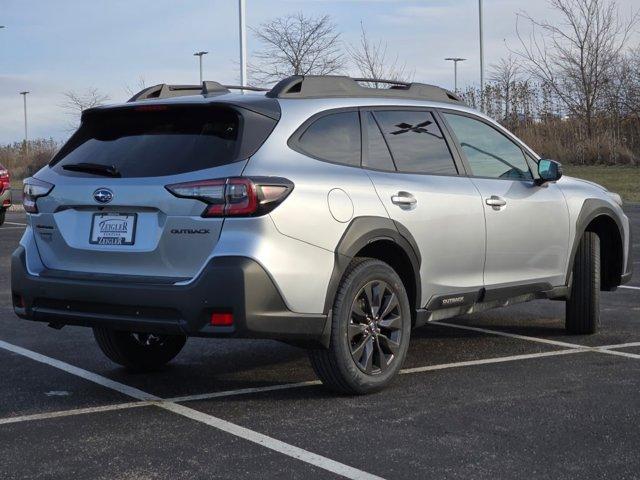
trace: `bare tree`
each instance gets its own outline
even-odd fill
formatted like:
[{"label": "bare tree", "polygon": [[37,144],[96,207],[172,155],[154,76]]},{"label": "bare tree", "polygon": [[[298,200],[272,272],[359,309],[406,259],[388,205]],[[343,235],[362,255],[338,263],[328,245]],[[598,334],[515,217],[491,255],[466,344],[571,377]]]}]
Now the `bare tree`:
[{"label": "bare tree", "polygon": [[521,67],[517,59],[510,55],[508,57],[500,59],[498,63],[492,65],[489,79],[499,90],[502,98],[504,109],[504,118],[508,119],[512,112],[513,92],[521,75]]},{"label": "bare tree", "polygon": [[[392,59],[387,59],[387,53],[388,45],[379,41],[376,43],[370,40],[364,26],[361,21],[361,31],[360,40],[357,45],[348,45],[346,49],[351,60],[357,69],[361,77],[407,82],[413,79],[414,73],[407,73],[406,63],[400,64],[398,54]],[[371,82],[371,87],[378,88],[380,85],[376,82]]]},{"label": "bare tree", "polygon": [[92,87],[83,92],[79,92],[71,90],[62,93],[65,99],[60,105],[73,120],[70,122],[69,129],[73,130],[77,128],[83,110],[101,105],[110,99],[109,95],[101,93],[97,88]]},{"label": "bare tree", "polygon": [[591,137],[593,130],[593,120],[599,104],[605,95],[613,68],[619,60],[622,52],[637,21],[637,12],[632,12],[629,16],[621,17],[615,0],[549,0],[550,6],[561,14],[563,21],[552,24],[546,21],[537,20],[525,13],[518,15],[530,25],[529,35],[524,35],[516,23],[516,28],[521,48],[516,53],[523,58],[531,76],[543,85],[547,86],[562,102],[570,114],[580,117],[586,123],[587,133]]},{"label": "bare tree", "polygon": [[145,76],[140,75],[137,80],[135,85],[132,87],[128,84],[124,84],[124,89],[130,98],[131,97],[140,91],[146,88],[146,81],[144,77]]},{"label": "bare tree", "polygon": [[257,28],[252,28],[253,35],[262,43],[263,47],[254,54],[258,64],[251,64],[251,74],[258,82],[271,83],[291,75],[322,75],[336,73],[342,70],[345,64],[345,60],[340,47],[340,34],[332,20],[328,15],[317,17],[309,17],[300,12],[296,14],[283,16],[262,24]]}]

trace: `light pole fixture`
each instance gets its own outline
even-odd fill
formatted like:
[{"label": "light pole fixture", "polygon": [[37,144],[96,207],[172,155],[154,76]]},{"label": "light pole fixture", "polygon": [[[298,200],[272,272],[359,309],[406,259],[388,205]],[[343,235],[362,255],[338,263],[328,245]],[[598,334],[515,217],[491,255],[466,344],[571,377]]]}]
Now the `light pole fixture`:
[{"label": "light pole fixture", "polygon": [[483,21],[483,1],[479,0],[479,39],[480,61],[480,84],[481,92],[480,90],[481,107],[484,112],[484,60]]},{"label": "light pole fixture", "polygon": [[239,0],[239,42],[240,64],[240,85],[244,86],[248,83],[247,74],[247,42],[246,23],[245,19],[246,15],[246,0]]},{"label": "light pole fixture", "polygon": [[458,62],[466,61],[466,59],[465,58],[457,57],[449,57],[444,59],[447,61],[452,61],[454,65],[454,92],[458,93],[458,84],[457,80],[458,76],[457,74],[458,70]]},{"label": "light pole fixture", "polygon": [[202,84],[203,80],[202,58],[203,56],[207,54],[210,52],[204,51],[198,51],[200,52],[196,52],[192,55],[200,57],[199,58],[199,74],[200,84]]},{"label": "light pole fixture", "polygon": [[24,118],[24,131],[25,153],[25,158],[28,158],[28,134],[27,113],[27,109],[26,96],[31,92],[27,91],[23,91],[19,94],[23,96]]}]

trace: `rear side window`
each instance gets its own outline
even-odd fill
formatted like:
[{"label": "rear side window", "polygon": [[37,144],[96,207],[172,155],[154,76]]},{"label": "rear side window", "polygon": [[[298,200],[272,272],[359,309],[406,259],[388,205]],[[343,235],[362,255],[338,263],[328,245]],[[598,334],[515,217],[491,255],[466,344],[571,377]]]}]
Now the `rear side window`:
[{"label": "rear side window", "polygon": [[364,113],[364,124],[366,143],[366,148],[364,149],[363,162],[363,167],[380,170],[395,171],[395,167],[393,161],[386,143],[376,121],[371,112]]},{"label": "rear side window", "polygon": [[151,106],[97,111],[87,115],[79,129],[49,164],[55,169],[66,174],[87,176],[86,173],[69,172],[61,167],[67,165],[85,163],[99,164],[115,167],[121,177],[144,177],[173,175],[220,166],[248,158],[266,139],[275,125],[275,120],[247,110],[244,114],[229,107],[215,106]]},{"label": "rear side window", "polygon": [[445,117],[459,142],[472,170],[473,175],[483,177],[522,180],[529,180],[533,178],[524,154],[520,147],[504,135],[494,128],[481,121],[461,115],[445,113]]},{"label": "rear side window", "polygon": [[442,133],[431,113],[426,111],[402,110],[382,110],[374,112],[390,149],[398,171],[408,173],[447,174],[458,174],[453,158]]},{"label": "rear side window", "polygon": [[359,166],[361,157],[361,140],[359,116],[357,110],[348,112],[342,112],[325,115],[316,120],[298,137],[293,146],[303,153],[322,160],[354,166]]}]

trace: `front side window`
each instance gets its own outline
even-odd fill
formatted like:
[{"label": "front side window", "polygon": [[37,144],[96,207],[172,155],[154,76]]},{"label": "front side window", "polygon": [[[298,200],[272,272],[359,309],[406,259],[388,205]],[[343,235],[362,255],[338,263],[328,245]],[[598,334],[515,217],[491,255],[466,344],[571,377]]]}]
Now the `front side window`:
[{"label": "front side window", "polygon": [[485,123],[463,115],[444,113],[445,117],[458,140],[469,163],[473,176],[521,180],[531,180],[532,176],[524,154],[521,148],[504,135],[492,127]]},{"label": "front side window", "polygon": [[317,158],[332,162],[355,166],[359,166],[361,157],[361,140],[359,116],[357,111],[351,111],[325,115],[314,121],[302,134],[297,141],[297,147],[305,153]]},{"label": "front side window", "polygon": [[406,110],[379,110],[374,113],[390,149],[398,171],[408,173],[445,174],[458,174],[453,158],[442,133],[431,113],[426,111]]}]

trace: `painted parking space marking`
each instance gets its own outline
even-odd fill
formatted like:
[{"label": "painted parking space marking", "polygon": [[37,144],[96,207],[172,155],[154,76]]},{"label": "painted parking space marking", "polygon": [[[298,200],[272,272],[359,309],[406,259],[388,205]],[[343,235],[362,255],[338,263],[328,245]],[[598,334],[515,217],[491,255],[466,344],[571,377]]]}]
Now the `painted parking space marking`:
[{"label": "painted parking space marking", "polygon": [[524,340],[569,348],[589,348],[582,345],[547,339],[516,334],[509,333],[496,330],[470,326],[438,321],[433,321],[432,324],[467,330],[517,339]]},{"label": "painted parking space marking", "polygon": [[[355,480],[380,480],[380,477],[286,443],[276,439],[229,422],[220,418],[197,411],[186,406],[171,402],[154,402],[153,404],[163,409],[210,426],[235,436],[325,470]],[[0,348],[1,348],[64,371],[139,400],[148,401],[162,399],[154,395],[64,362],[0,340]]]},{"label": "painted parking space marking", "polygon": [[475,360],[458,362],[446,364],[431,365],[427,366],[404,369],[399,372],[401,374],[409,374],[440,370],[450,368],[455,368],[469,366],[491,364],[541,358],[588,352],[590,349],[572,348],[570,349],[534,353],[492,358],[488,359]]},{"label": "painted parking space marking", "polygon": [[[162,406],[169,403],[180,403],[262,393],[321,385],[319,380],[309,381],[248,388],[181,396],[154,400],[143,400],[93,407],[82,408],[3,418],[0,419],[0,425],[13,423],[71,416],[150,406]],[[607,345],[596,347],[578,346],[567,349],[491,358],[414,367],[400,370],[400,374],[414,374],[447,369],[518,361],[590,352],[609,353],[629,358],[640,359],[640,355],[626,352],[620,352],[613,349],[635,347],[640,346],[640,342],[631,342],[627,343]],[[0,347],[5,349],[5,345],[11,345],[13,351],[17,353],[30,351],[0,341]],[[28,357],[36,360],[44,356],[31,351],[34,355]],[[69,365],[63,362],[55,361],[55,364]],[[527,339],[536,337],[524,337]],[[493,330],[488,330],[493,334]],[[46,362],[50,365],[56,365]]]},{"label": "painted parking space marking", "polygon": [[0,419],[0,425],[24,422],[29,421],[43,420],[55,418],[59,418],[96,413],[113,411],[150,406],[155,402],[136,401],[134,402],[130,402],[94,407],[82,408],[42,413],[11,417],[4,418]]},{"label": "painted parking space marking", "polygon": [[25,227],[28,225],[24,223],[19,223],[15,222],[5,221],[4,223],[7,225],[21,226]]},{"label": "painted parking space marking", "polygon": [[640,287],[632,286],[628,286],[624,285],[626,286],[621,286],[618,288],[629,289],[636,290],[640,290]]},{"label": "painted parking space marking", "polygon": [[436,321],[431,323],[445,326],[495,335],[525,340],[533,342],[562,346],[575,349],[580,349],[584,351],[600,353],[626,357],[629,358],[640,359],[640,355],[613,350],[613,348],[622,348],[636,346],[640,342],[632,342],[624,344],[620,344],[611,346],[586,346],[564,342],[508,333],[497,330],[466,326],[443,322]]},{"label": "painted parking space marking", "polygon": [[216,392],[168,398],[166,401],[175,402],[175,403],[192,401],[205,400],[226,397],[268,392],[281,390],[285,390],[311,386],[322,385],[318,379],[313,381],[310,381],[294,383],[271,385],[273,386],[258,387]]}]

